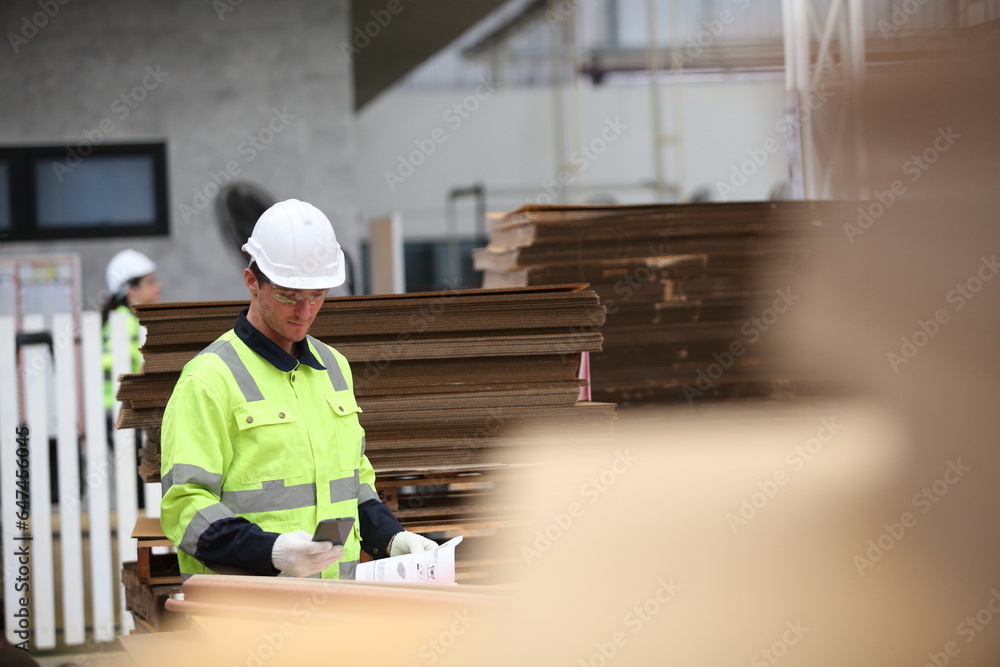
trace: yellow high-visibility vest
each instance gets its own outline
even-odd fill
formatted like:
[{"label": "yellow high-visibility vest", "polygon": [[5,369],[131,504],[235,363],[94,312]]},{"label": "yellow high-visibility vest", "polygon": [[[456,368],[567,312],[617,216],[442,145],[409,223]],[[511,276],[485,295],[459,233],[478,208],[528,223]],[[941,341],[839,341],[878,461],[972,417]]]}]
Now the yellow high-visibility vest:
[{"label": "yellow high-visibility vest", "polygon": [[244,517],[269,532],[284,533],[300,530],[312,533],[321,519],[351,517],[356,520],[340,561],[321,573],[323,578],[352,578],[360,556],[359,504],[376,498],[374,471],[364,452],[365,442],[348,362],[339,352],[310,336],[306,343],[327,370],[318,370],[300,363],[291,372],[282,372],[253,351],[231,329],[186,364],[169,401],[162,421],[161,462],[162,484],[161,525],[177,548],[182,575],[213,572],[194,557],[199,539],[214,521],[233,516]]},{"label": "yellow high-visibility vest", "polygon": [[[103,347],[102,361],[105,379],[105,407],[108,412],[113,409],[115,400],[112,373],[112,353],[110,347],[110,329],[111,321],[109,315],[109,319],[102,328]],[[142,366],[142,356],[140,352],[139,336],[140,326],[134,313],[127,305],[120,305],[113,312],[124,312],[128,314],[126,320],[128,329],[132,362],[131,372],[136,373],[140,371]]]}]

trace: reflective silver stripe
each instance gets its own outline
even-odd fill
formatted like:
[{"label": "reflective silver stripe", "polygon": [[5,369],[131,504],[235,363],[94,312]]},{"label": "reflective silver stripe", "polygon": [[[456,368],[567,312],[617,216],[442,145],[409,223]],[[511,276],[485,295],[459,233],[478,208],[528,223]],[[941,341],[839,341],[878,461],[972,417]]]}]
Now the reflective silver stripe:
[{"label": "reflective silver stripe", "polygon": [[365,454],[366,450],[366,435],[362,435],[361,446],[361,454],[362,458]]},{"label": "reflective silver stripe", "polygon": [[220,497],[222,486],[222,475],[209,472],[198,466],[190,464],[176,463],[161,480],[162,494],[166,494],[170,487],[176,484],[195,484],[203,486],[215,495]]},{"label": "reflective silver stripe", "polygon": [[222,503],[232,511],[239,514],[248,513],[277,511],[316,506],[316,486],[311,483],[299,484],[286,487],[283,480],[264,481],[260,490],[251,490],[223,491],[221,498]]},{"label": "reflective silver stripe", "polygon": [[234,516],[232,512],[220,503],[215,503],[197,511],[185,530],[182,540],[179,546],[184,552],[194,557],[196,553],[199,540],[203,533],[216,521]]},{"label": "reflective silver stripe", "polygon": [[307,336],[308,341],[313,344],[317,351],[323,364],[327,367],[327,371],[336,392],[348,389],[346,381],[334,356],[328,346],[312,336]]},{"label": "reflective silver stripe", "polygon": [[370,500],[378,500],[379,498],[378,494],[367,484],[360,485],[358,496],[358,501],[359,505]]},{"label": "reflective silver stripe", "polygon": [[351,561],[341,561],[339,564],[339,577],[343,580],[355,580],[355,572],[360,560],[353,560]]},{"label": "reflective silver stripe", "polygon": [[198,354],[213,353],[219,356],[227,366],[231,372],[246,401],[250,402],[262,400],[263,396],[253,378],[240,358],[230,341],[224,340],[213,343]]},{"label": "reflective silver stripe", "polygon": [[161,497],[165,496],[170,487],[173,485],[172,479],[173,473],[173,468],[161,477]]},{"label": "reflective silver stripe", "polygon": [[355,469],[353,476],[330,481],[330,502],[335,503],[350,500],[355,500],[359,498],[359,470]]}]

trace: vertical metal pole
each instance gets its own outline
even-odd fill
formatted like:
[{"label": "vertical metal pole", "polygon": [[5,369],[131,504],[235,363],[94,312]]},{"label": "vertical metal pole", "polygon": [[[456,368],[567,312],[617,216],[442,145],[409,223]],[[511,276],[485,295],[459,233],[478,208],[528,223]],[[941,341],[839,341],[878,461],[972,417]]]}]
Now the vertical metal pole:
[{"label": "vertical metal pole", "polygon": [[[562,86],[562,69],[560,57],[560,46],[564,45],[564,33],[561,25],[554,30],[550,44],[550,61],[552,81],[552,112],[554,147],[554,177],[558,180],[558,175],[565,164],[566,152],[564,130],[564,123],[565,113]],[[563,192],[559,192],[552,203],[558,203],[564,200]],[[556,9],[556,2],[549,2],[550,8]]]},{"label": "vertical metal pole", "polygon": [[804,195],[806,199],[813,199],[818,196],[815,147],[814,143],[812,114],[802,113],[802,108],[806,103],[809,94],[810,44],[810,28],[808,18],[808,0],[793,0],[794,13],[793,20],[793,30],[796,67],[795,76],[795,90],[799,100],[799,118],[802,147],[802,160]]},{"label": "vertical metal pole", "polygon": [[796,84],[800,64],[797,59],[796,41],[795,0],[782,0],[783,41],[785,70],[785,96],[784,115],[790,134],[785,139],[785,143],[789,165],[789,196],[794,199],[805,199],[803,143],[800,123],[800,99]]},{"label": "vertical metal pole", "polygon": [[649,78],[650,126],[652,134],[652,151],[653,185],[654,197],[656,201],[662,201],[665,181],[665,174],[662,151],[662,144],[663,140],[659,75],[660,69],[659,46],[657,42],[656,17],[656,0],[646,0],[647,34],[647,63]]},{"label": "vertical metal pole", "polygon": [[[573,79],[570,83],[572,94],[572,112],[569,117],[571,144],[574,150],[582,144],[582,110],[583,106],[581,95],[579,45],[577,32],[579,17],[579,12],[574,4],[566,21],[567,28],[566,53],[566,70]],[[583,172],[574,165],[574,178],[563,190],[562,194],[565,201],[571,201],[570,192],[571,188],[581,186],[585,177]],[[560,177],[561,169],[556,172],[556,182],[561,183]]]},{"label": "vertical metal pole", "polygon": [[868,162],[865,141],[865,121],[861,95],[865,85],[865,64],[866,58],[863,7],[863,0],[848,0],[847,16],[850,45],[849,51],[851,64],[850,109],[852,116],[850,126],[854,142],[854,155],[856,162],[856,171],[857,195],[861,200],[868,197]]},{"label": "vertical metal pole", "polygon": [[671,69],[673,73],[671,91],[673,114],[672,134],[674,146],[675,168],[674,179],[675,191],[677,200],[687,200],[686,171],[686,157],[684,137],[683,80],[683,64],[680,51],[683,15],[683,10],[682,0],[672,0],[671,9]]}]

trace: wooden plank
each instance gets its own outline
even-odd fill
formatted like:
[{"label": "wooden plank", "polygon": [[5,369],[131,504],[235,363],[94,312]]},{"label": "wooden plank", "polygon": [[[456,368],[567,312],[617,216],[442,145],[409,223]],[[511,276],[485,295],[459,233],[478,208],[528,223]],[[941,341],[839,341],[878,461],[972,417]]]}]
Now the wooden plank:
[{"label": "wooden plank", "polygon": [[82,553],[82,526],[80,509],[78,419],[77,373],[74,317],[68,314],[53,314],[53,325],[55,381],[55,396],[57,431],[57,451],[60,527],[63,641],[71,646],[85,644],[84,583]]},{"label": "wooden plank", "polygon": [[[48,387],[52,370],[48,349],[39,344],[22,348],[23,372],[30,443],[30,472],[32,481],[30,530],[33,538],[31,545],[31,589],[33,642],[36,649],[48,649],[56,647],[55,601],[52,512],[50,492],[49,422],[51,405]],[[26,333],[44,331],[45,323],[42,315],[25,316],[23,329]]]},{"label": "wooden plank", "polygon": [[83,365],[84,418],[86,443],[86,491],[89,528],[90,595],[93,636],[95,641],[104,642],[113,640],[115,636],[115,618],[113,594],[118,585],[112,563],[109,487],[110,470],[104,404],[104,375],[101,363],[102,345],[100,313],[84,312],[81,316],[81,350]]}]

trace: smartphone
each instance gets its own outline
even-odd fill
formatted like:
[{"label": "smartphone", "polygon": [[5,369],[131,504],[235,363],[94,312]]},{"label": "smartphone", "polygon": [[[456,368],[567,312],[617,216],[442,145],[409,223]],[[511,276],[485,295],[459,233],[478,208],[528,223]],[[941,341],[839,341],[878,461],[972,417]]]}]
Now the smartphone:
[{"label": "smartphone", "polygon": [[345,545],[348,538],[353,527],[355,520],[352,516],[343,518],[334,518],[321,520],[318,525],[313,536],[312,541],[327,541],[331,542],[335,545]]}]

